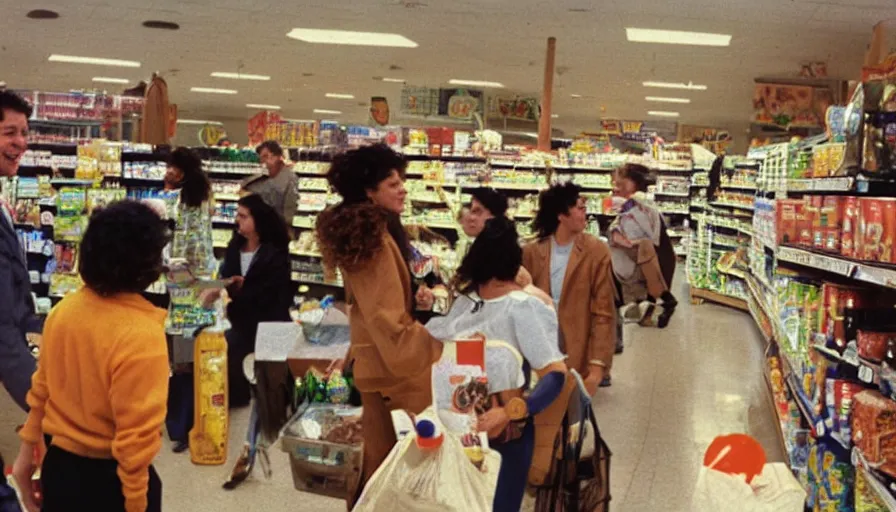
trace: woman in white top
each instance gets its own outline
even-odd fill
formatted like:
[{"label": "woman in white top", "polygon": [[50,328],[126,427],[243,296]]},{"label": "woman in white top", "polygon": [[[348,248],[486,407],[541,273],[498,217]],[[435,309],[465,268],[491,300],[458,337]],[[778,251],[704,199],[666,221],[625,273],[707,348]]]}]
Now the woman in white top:
[{"label": "woman in white top", "polygon": [[[504,217],[489,219],[457,271],[459,280],[465,284],[447,316],[432,319],[426,327],[435,338],[449,340],[483,334],[488,340],[499,340],[508,344],[521,354],[524,360],[522,372],[519,361],[511,351],[488,349],[486,356],[486,371],[489,382],[489,391],[497,400],[497,405],[479,417],[479,430],[489,433],[490,445],[503,456],[493,510],[517,512],[520,508],[534,451],[534,425],[531,418],[549,406],[562,393],[567,371],[565,357],[559,349],[557,317],[553,309],[538,298],[526,293],[515,280],[521,265],[522,253],[513,222]],[[528,388],[529,369],[534,369],[540,378],[533,392],[524,397],[523,391]]]}]

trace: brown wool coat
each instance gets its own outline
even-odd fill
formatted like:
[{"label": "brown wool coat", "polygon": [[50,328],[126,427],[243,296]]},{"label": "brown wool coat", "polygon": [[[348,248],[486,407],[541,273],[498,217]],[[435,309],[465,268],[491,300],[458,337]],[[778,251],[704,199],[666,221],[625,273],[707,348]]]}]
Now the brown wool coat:
[{"label": "brown wool coat", "polygon": [[[591,235],[582,233],[576,237],[566,271],[558,313],[558,318],[564,346],[560,348],[568,355],[567,366],[571,369],[576,369],[583,377],[587,377],[589,362],[595,360],[601,361],[609,368],[612,364],[616,336],[615,287],[613,282],[610,253],[607,245]],[[523,250],[523,265],[531,273],[534,285],[550,295],[551,291],[550,275],[551,239],[547,238],[527,245]]]},{"label": "brown wool coat", "polygon": [[[560,348],[568,355],[567,364],[568,368],[577,370],[583,377],[587,377],[589,361],[600,360],[610,368],[615,348],[615,287],[612,280],[612,271],[608,246],[591,235],[581,234],[574,241],[575,246],[570,255],[557,314],[564,345]],[[559,432],[563,417],[566,413],[569,399],[575,385],[572,377],[568,376],[565,388],[559,397],[546,409],[534,418],[536,430],[534,455],[528,479],[532,485],[543,485],[548,477],[552,462],[555,440]],[[529,244],[523,248],[523,265],[531,273],[534,286],[551,296],[550,272],[551,238]]]},{"label": "brown wool coat", "polygon": [[[364,434],[363,468],[358,488],[359,492],[388,455],[396,441],[391,414],[391,410],[403,410],[416,415],[432,404],[431,379],[431,365],[440,358],[443,345],[411,316],[412,301],[410,272],[397,244],[385,228],[384,214],[372,205],[363,204],[332,208],[322,213],[317,222],[317,235],[325,261],[340,267],[344,280],[347,300],[351,307],[349,313],[351,340],[347,364],[353,364],[354,382],[361,394],[363,408],[362,427]],[[355,496],[348,496],[349,506],[353,504]]]}]

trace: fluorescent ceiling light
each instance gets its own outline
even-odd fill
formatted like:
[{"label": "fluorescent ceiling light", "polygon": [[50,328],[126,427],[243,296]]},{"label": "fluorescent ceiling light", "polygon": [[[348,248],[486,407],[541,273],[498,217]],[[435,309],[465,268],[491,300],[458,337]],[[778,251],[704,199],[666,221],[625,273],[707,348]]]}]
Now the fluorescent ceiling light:
[{"label": "fluorescent ceiling light", "polygon": [[177,122],[178,124],[199,125],[223,125],[223,123],[216,121],[205,120],[187,119],[178,119]]},{"label": "fluorescent ceiling light", "polygon": [[571,94],[571,98],[575,99],[579,99],[583,97],[582,95],[578,94]]},{"label": "fluorescent ceiling light", "polygon": [[451,79],[448,84],[454,85],[475,87],[492,88],[504,88],[503,84],[498,82],[482,81],[469,80]]},{"label": "fluorescent ceiling light", "polygon": [[287,34],[287,37],[314,44],[332,44],[362,46],[394,47],[413,48],[419,47],[417,43],[399,34],[368,32],[357,32],[353,31],[295,28]]},{"label": "fluorescent ceiling light", "polygon": [[732,35],[722,34],[668,30],[664,30],[633,28],[626,28],[627,40],[633,42],[683,45],[714,46],[729,46],[731,41]]},{"label": "fluorescent ceiling light", "polygon": [[315,109],[312,111],[316,114],[335,115],[341,115],[342,113],[341,111],[335,110],[319,109]]},{"label": "fluorescent ceiling light", "polygon": [[381,80],[385,82],[396,83],[405,83],[405,79],[395,78],[390,78],[386,77]]},{"label": "fluorescent ceiling light", "polygon": [[122,60],[118,59],[100,58],[76,56],[53,54],[47,59],[51,62],[58,62],[80,64],[96,65],[120,67],[138,68],[141,67],[141,63],[137,61]]},{"label": "fluorescent ceiling light", "polygon": [[691,100],[687,98],[663,97],[652,96],[645,97],[645,101],[668,103],[672,103],[687,104],[691,103]]},{"label": "fluorescent ceiling light", "polygon": [[259,109],[268,110],[279,110],[282,108],[278,105],[260,104],[253,104],[251,103],[246,105],[247,108]]},{"label": "fluorescent ceiling light", "polygon": [[266,75],[248,74],[241,73],[219,72],[214,72],[209,76],[217,78],[222,78],[244,80],[268,81],[272,78]]},{"label": "fluorescent ceiling light", "polygon": [[553,114],[552,113],[551,118],[556,119],[560,117],[558,114]]},{"label": "fluorescent ceiling light", "polygon": [[350,94],[326,93],[328,94],[324,95],[328,98],[337,99],[354,99],[354,95]]},{"label": "fluorescent ceiling light", "polygon": [[226,89],[213,88],[201,87],[192,87],[191,90],[193,92],[203,93],[218,94],[227,94],[234,95],[238,93],[238,90]]},{"label": "fluorescent ceiling light", "polygon": [[642,86],[649,87],[678,89],[693,90],[707,90],[707,85],[694,84],[693,82],[683,83],[666,82],[656,81],[645,81]]},{"label": "fluorescent ceiling light", "polygon": [[131,83],[129,79],[118,78],[104,77],[93,77],[92,80],[94,82],[101,83],[122,84],[126,84]]},{"label": "fluorescent ceiling light", "polygon": [[660,111],[647,111],[648,115],[658,117],[679,117],[680,114],[678,112]]}]

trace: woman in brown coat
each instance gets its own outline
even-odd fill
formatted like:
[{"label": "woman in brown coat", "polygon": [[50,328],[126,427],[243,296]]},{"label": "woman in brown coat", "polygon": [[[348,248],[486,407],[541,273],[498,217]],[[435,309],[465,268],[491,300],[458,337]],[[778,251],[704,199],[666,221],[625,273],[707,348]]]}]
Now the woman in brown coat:
[{"label": "woman in brown coat", "polygon": [[416,415],[432,403],[431,382],[431,366],[441,355],[442,346],[414,317],[414,291],[409,267],[410,245],[400,219],[407,193],[403,185],[406,163],[402,157],[383,144],[355,149],[337,157],[327,175],[329,184],[343,197],[343,202],[319,214],[316,227],[320,248],[327,265],[341,270],[350,307],[351,346],[346,361],[353,369],[355,384],[361,393],[363,408],[364,463],[359,491],[384,460],[396,441],[390,410],[402,409]]}]

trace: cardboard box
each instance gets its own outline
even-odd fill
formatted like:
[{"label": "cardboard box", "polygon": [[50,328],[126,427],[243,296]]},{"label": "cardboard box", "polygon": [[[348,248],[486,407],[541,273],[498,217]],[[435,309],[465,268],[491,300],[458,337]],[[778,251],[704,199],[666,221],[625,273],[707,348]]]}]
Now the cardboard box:
[{"label": "cardboard box", "polygon": [[846,257],[853,258],[858,256],[857,247],[861,245],[857,239],[857,233],[860,221],[859,198],[852,196],[842,197],[842,209],[843,211],[841,223],[840,254]]}]

